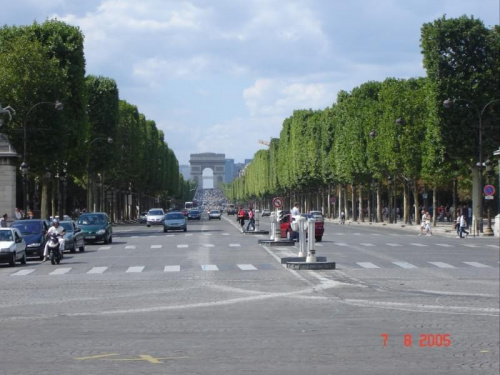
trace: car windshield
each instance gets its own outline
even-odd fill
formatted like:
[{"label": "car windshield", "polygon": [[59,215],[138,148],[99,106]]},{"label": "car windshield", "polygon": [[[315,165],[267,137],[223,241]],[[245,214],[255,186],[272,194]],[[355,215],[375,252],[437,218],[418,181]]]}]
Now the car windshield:
[{"label": "car windshield", "polygon": [[78,221],[79,226],[80,225],[97,225],[105,223],[104,217],[101,215],[81,215]]},{"label": "car windshield", "polygon": [[13,241],[12,234],[10,230],[3,230],[5,231],[0,231],[0,241]]},{"label": "car windshield", "polygon": [[147,212],[143,212],[139,215],[144,216],[148,215],[147,214]]},{"label": "car windshield", "polygon": [[151,215],[160,216],[164,214],[161,210],[151,210],[153,211],[149,211],[148,215]]},{"label": "car windshield", "polygon": [[42,225],[41,222],[20,221],[22,222],[16,222],[11,225],[11,227],[17,228],[23,235],[28,235],[40,233]]},{"label": "car windshield", "polygon": [[73,232],[73,226],[71,222],[60,222],[60,226],[62,226],[66,232]]},{"label": "car windshield", "polygon": [[180,213],[170,213],[166,215],[166,220],[173,220],[184,219],[184,216]]},{"label": "car windshield", "polygon": [[211,211],[210,212],[210,213],[215,214],[219,214],[219,211],[217,210],[213,210]]},{"label": "car windshield", "polygon": [[192,211],[191,209],[190,214],[199,214],[199,211],[193,210]]}]

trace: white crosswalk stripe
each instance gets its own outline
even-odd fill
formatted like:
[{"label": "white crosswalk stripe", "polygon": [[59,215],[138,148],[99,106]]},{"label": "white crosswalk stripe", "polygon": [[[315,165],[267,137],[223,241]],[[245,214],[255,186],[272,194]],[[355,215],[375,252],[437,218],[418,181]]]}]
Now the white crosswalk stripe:
[{"label": "white crosswalk stripe", "polygon": [[185,234],[186,238],[187,237],[193,236],[193,234]]},{"label": "white crosswalk stripe", "polygon": [[315,246],[320,247],[324,247],[324,245],[316,242],[315,245]]},{"label": "white crosswalk stripe", "polygon": [[151,249],[157,249],[162,248],[162,245],[151,245]]},{"label": "white crosswalk stripe", "polygon": [[180,265],[169,265],[164,267],[164,272],[180,272]]},{"label": "white crosswalk stripe", "polygon": [[406,269],[410,269],[417,268],[417,267],[409,263],[405,262],[391,262],[394,264],[402,268]]},{"label": "white crosswalk stripe", "polygon": [[379,233],[370,233],[371,236],[383,236]]},{"label": "white crosswalk stripe", "polygon": [[210,244],[204,244],[201,246],[206,247],[213,247],[216,245]]},{"label": "white crosswalk stripe", "polygon": [[215,265],[201,265],[202,270],[205,271],[217,271],[220,269]]},{"label": "white crosswalk stripe", "polygon": [[36,270],[33,269],[29,270],[27,269],[23,269],[25,270],[20,270],[10,275],[11,276],[25,276],[30,274]]},{"label": "white crosswalk stripe", "polygon": [[129,245],[125,246],[125,249],[134,249],[137,247],[134,245]]},{"label": "white crosswalk stripe", "polygon": [[257,270],[257,268],[250,264],[238,264],[237,266],[242,270],[246,271],[251,270]]},{"label": "white crosswalk stripe", "polygon": [[480,247],[477,245],[469,244],[464,244],[463,246],[472,248],[476,248]]},{"label": "white crosswalk stripe", "polygon": [[126,271],[128,273],[140,273],[144,270],[145,266],[131,266],[133,267],[129,267]]},{"label": "white crosswalk stripe", "polygon": [[359,233],[355,232],[357,233],[353,233],[353,235],[357,236],[361,236],[362,234],[363,233]]},{"label": "white crosswalk stripe", "polygon": [[213,234],[209,233],[203,233],[203,235],[207,236],[211,236]]},{"label": "white crosswalk stripe", "polygon": [[454,245],[446,244],[435,243],[436,246],[447,247],[454,247],[452,246]]},{"label": "white crosswalk stripe", "polygon": [[97,249],[99,250],[107,250],[111,249],[111,246],[102,246]]},{"label": "white crosswalk stripe", "polygon": [[187,248],[190,246],[187,244],[180,244],[176,246],[178,247],[176,248]]},{"label": "white crosswalk stripe", "polygon": [[109,267],[94,267],[86,273],[91,274],[100,274],[105,272],[108,268]]},{"label": "white crosswalk stripe", "polygon": [[500,249],[500,246],[498,245],[485,245],[488,247],[495,249]]},{"label": "white crosswalk stripe", "polygon": [[364,268],[371,269],[381,268],[370,262],[357,262],[355,263]]},{"label": "white crosswalk stripe", "polygon": [[455,268],[455,267],[447,263],[441,262],[427,262],[434,265],[440,268]]},{"label": "white crosswalk stripe", "polygon": [[424,244],[418,243],[411,243],[409,244],[414,246],[421,247],[426,247],[429,246]]},{"label": "white crosswalk stripe", "polygon": [[334,245],[341,246],[350,246],[348,244],[344,243],[334,243]]},{"label": "white crosswalk stripe", "polygon": [[228,236],[231,234],[227,233],[222,233],[223,236]]},{"label": "white crosswalk stripe", "polygon": [[372,247],[376,245],[369,243],[368,243],[360,243],[360,245],[367,247]]},{"label": "white crosswalk stripe", "polygon": [[401,247],[401,245],[397,243],[386,243],[386,245],[393,247]]},{"label": "white crosswalk stripe", "polygon": [[478,268],[491,268],[490,266],[477,262],[462,262],[462,263]]},{"label": "white crosswalk stripe", "polygon": [[230,247],[241,247],[241,245],[239,244],[229,244]]},{"label": "white crosswalk stripe", "polygon": [[49,274],[51,275],[60,275],[68,273],[72,268],[59,268],[54,271]]}]

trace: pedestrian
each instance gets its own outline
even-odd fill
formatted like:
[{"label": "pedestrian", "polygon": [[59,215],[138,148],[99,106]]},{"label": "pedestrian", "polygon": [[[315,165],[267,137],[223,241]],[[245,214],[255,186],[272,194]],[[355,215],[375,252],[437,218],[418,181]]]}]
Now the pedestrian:
[{"label": "pedestrian", "polygon": [[300,215],[300,211],[299,207],[300,207],[298,202],[297,201],[294,205],[294,206],[291,211],[291,215],[294,216],[296,216]]},{"label": "pedestrian", "polygon": [[460,217],[461,215],[458,209],[457,211],[457,217],[456,217],[454,226],[456,230],[457,235],[456,238],[460,238]]},{"label": "pedestrian", "polygon": [[252,227],[252,231],[255,231],[255,215],[252,207],[251,206],[248,213],[249,219],[249,221],[246,230],[248,233],[250,226]]},{"label": "pedestrian", "polygon": [[345,223],[345,213],[343,210],[340,215],[340,220],[342,225],[346,224]]},{"label": "pedestrian", "polygon": [[425,228],[426,215],[424,210],[422,208],[421,213],[421,217],[420,232],[418,236],[420,236],[422,235]]},{"label": "pedestrian", "polygon": [[469,234],[470,233],[466,231],[467,225],[468,227],[467,220],[463,212],[459,219],[460,232],[459,234],[460,238],[464,238],[463,235],[464,232],[466,236],[466,239]]},{"label": "pedestrian", "polygon": [[5,212],[2,217],[0,219],[0,226],[1,228],[5,228],[8,227],[7,222],[8,215]]},{"label": "pedestrian", "polygon": [[32,219],[34,218],[34,214],[32,210],[30,209],[28,212],[28,219]]},{"label": "pedestrian", "polygon": [[431,226],[432,222],[432,220],[430,212],[426,212],[425,217],[425,222],[426,236],[431,236],[432,234]]},{"label": "pedestrian", "polygon": [[237,218],[240,223],[241,228],[241,232],[244,232],[245,216],[245,212],[241,206],[240,206],[238,211]]},{"label": "pedestrian", "polygon": [[23,214],[21,210],[20,209],[16,207],[15,210],[14,214],[15,220],[21,220],[23,218]]}]

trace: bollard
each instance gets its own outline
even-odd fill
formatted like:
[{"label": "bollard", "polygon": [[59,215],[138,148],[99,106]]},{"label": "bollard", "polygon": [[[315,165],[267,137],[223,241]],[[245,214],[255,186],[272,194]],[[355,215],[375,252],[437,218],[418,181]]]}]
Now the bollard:
[{"label": "bollard", "polygon": [[276,213],[274,212],[273,211],[270,215],[271,230],[270,233],[270,241],[274,241],[275,233],[276,217]]},{"label": "bollard", "polygon": [[306,257],[306,253],[307,253],[306,249],[307,245],[306,234],[306,218],[301,216],[297,218],[297,227],[299,235],[299,250],[298,257]]},{"label": "bollard", "polygon": [[280,242],[281,240],[281,230],[279,221],[279,217],[278,212],[276,212],[275,219],[274,241],[276,242]]},{"label": "bollard", "polygon": [[259,227],[260,216],[260,212],[259,210],[255,210],[255,214],[254,221],[255,219],[254,231],[256,232],[260,230]]},{"label": "bollard", "polygon": [[316,263],[315,248],[314,250],[315,244],[315,224],[316,220],[314,219],[309,219],[308,222],[308,254],[306,259],[306,263]]}]

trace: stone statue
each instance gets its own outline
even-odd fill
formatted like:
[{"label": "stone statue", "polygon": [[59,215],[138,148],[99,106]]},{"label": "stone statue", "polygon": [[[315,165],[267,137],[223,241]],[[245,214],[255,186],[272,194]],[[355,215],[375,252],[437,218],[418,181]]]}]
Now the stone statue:
[{"label": "stone statue", "polygon": [[[12,107],[8,106],[4,108],[0,105],[0,115],[2,115],[7,114],[9,118],[9,121],[12,120],[12,115],[15,115],[16,112],[15,111]],[[0,126],[4,125],[3,124],[3,120],[1,116],[0,118]]]}]

